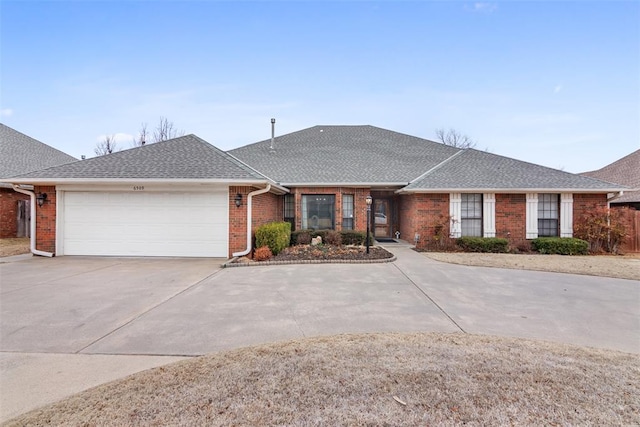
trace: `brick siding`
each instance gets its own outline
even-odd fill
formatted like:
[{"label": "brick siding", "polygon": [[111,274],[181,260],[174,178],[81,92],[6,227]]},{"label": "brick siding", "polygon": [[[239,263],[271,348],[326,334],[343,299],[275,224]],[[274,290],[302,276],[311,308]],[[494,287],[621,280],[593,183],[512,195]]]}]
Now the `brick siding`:
[{"label": "brick siding", "polygon": [[342,231],[342,195],[354,195],[354,230],[361,231],[366,231],[366,198],[370,193],[370,188],[338,187],[294,187],[290,189],[295,199],[295,229],[300,229],[302,226],[302,195],[314,195],[319,194],[335,196],[334,216],[335,230]]},{"label": "brick siding", "polygon": [[56,193],[55,186],[36,186],[34,190],[36,194],[43,193],[47,193],[47,198],[42,207],[36,205],[36,249],[47,252],[55,253],[56,233]]},{"label": "brick siding", "polygon": [[[247,199],[250,192],[257,190],[257,188],[238,186],[230,186],[229,191],[229,258],[235,252],[245,251],[247,244]],[[252,228],[251,232],[253,236],[257,227],[270,222],[283,220],[283,202],[282,197],[271,193],[265,193],[252,197]],[[235,198],[237,194],[242,194],[242,205],[238,208],[235,203]]]},{"label": "brick siding", "polygon": [[587,212],[593,210],[594,206],[607,208],[607,194],[573,194],[573,214],[574,222]]},{"label": "brick siding", "polygon": [[9,188],[0,188],[0,238],[13,238],[17,237],[18,225],[17,217],[18,213],[18,200],[30,200],[29,196],[15,191]]},{"label": "brick siding", "polygon": [[419,248],[425,248],[428,243],[432,241],[436,233],[436,227],[445,220],[446,223],[444,235],[448,236],[449,232],[449,225],[447,220],[449,213],[449,194],[427,194],[419,193],[404,196],[400,198],[399,209],[401,238],[409,242],[413,242],[416,234],[420,235],[416,245]]},{"label": "brick siding", "polygon": [[496,194],[495,218],[496,226],[496,237],[501,238],[505,238],[509,240],[511,244],[515,246],[525,244],[526,240],[526,194]]}]

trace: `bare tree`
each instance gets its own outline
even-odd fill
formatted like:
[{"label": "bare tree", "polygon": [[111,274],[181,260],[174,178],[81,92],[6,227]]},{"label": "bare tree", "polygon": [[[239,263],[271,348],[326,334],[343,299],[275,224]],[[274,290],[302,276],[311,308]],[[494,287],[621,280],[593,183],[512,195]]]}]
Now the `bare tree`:
[{"label": "bare tree", "polygon": [[139,147],[145,145],[148,139],[149,135],[149,133],[147,127],[147,123],[142,123],[141,126],[140,130],[138,133],[138,138],[134,137],[132,143],[132,147]]},{"label": "bare tree", "polygon": [[160,117],[160,121],[153,133],[154,142],[158,142],[163,141],[181,136],[182,136],[186,133],[184,131],[175,129],[174,124],[164,117]]},{"label": "bare tree", "polygon": [[435,130],[437,140],[442,143],[449,146],[465,149],[469,148],[473,148],[476,146],[476,142],[468,136],[452,128],[446,131],[443,127]]},{"label": "bare tree", "polygon": [[96,156],[100,156],[113,153],[116,149],[117,145],[115,138],[115,135],[106,135],[103,140],[97,143],[94,149]]}]

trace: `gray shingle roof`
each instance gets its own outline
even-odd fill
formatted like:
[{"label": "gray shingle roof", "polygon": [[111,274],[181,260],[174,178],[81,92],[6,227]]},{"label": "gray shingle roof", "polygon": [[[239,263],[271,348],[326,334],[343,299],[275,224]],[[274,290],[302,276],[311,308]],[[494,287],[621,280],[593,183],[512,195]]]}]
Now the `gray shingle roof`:
[{"label": "gray shingle roof", "polygon": [[582,175],[620,184],[631,188],[637,191],[625,191],[624,195],[616,199],[614,203],[635,203],[640,202],[640,149],[598,170],[582,173]]},{"label": "gray shingle roof", "polygon": [[232,150],[230,153],[281,184],[358,183],[366,184],[387,183],[406,184],[454,154],[458,149],[424,139],[371,126],[316,126],[292,133],[276,137],[274,143],[274,150],[270,150],[271,139],[269,139]]},{"label": "gray shingle roof", "polygon": [[117,179],[187,179],[246,180],[262,182],[269,181],[266,177],[229,155],[194,135],[187,135],[178,138],[134,148],[65,165],[20,175],[18,179]]},{"label": "gray shingle roof", "polygon": [[547,189],[598,190],[603,191],[621,189],[620,185],[602,181],[593,178],[585,177],[538,165],[473,149],[467,149],[452,157],[410,184],[403,190],[414,191],[437,190],[463,190],[502,189],[506,190]]},{"label": "gray shingle roof", "polygon": [[77,159],[37,140],[19,132],[1,123],[0,124],[0,178],[6,178],[54,166],[65,164],[76,161]]}]

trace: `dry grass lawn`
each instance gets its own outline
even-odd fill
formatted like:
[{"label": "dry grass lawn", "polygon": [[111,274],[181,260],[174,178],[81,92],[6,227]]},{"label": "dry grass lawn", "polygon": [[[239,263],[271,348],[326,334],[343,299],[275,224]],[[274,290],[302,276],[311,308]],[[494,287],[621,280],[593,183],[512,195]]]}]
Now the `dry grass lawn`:
[{"label": "dry grass lawn", "polygon": [[94,388],[55,404],[33,411],[7,423],[12,426],[35,425],[114,425],[185,425],[242,426],[288,425],[301,426],[352,425],[356,426],[443,425],[640,425],[640,362],[637,355],[516,339],[456,334],[414,333],[407,334],[346,335],[293,341],[236,350],[188,360],[144,372]]},{"label": "dry grass lawn", "polygon": [[574,256],[527,254],[499,254],[450,252],[446,253],[440,252],[423,252],[429,258],[439,261],[457,264],[478,266],[555,272],[598,276],[636,280],[640,280],[640,254],[631,254],[623,256],[602,255],[594,256]]},{"label": "dry grass lawn", "polygon": [[0,257],[12,256],[14,255],[25,254],[30,252],[30,238],[5,238],[0,240]]}]

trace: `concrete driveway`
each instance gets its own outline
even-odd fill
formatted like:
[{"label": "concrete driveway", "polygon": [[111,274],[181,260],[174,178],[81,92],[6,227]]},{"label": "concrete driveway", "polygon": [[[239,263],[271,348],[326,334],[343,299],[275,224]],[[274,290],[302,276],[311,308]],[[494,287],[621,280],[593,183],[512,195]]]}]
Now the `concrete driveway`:
[{"label": "concrete driveway", "polygon": [[97,384],[184,357],[265,342],[328,334],[393,331],[433,331],[499,335],[538,339],[640,353],[640,282],[551,273],[469,267],[439,263],[400,245],[387,246],[399,257],[395,263],[357,265],[339,264],[278,266],[220,269],[221,260],[201,259],[139,259],[82,257],[36,258],[0,265],[0,371],[2,383],[1,420]]}]

